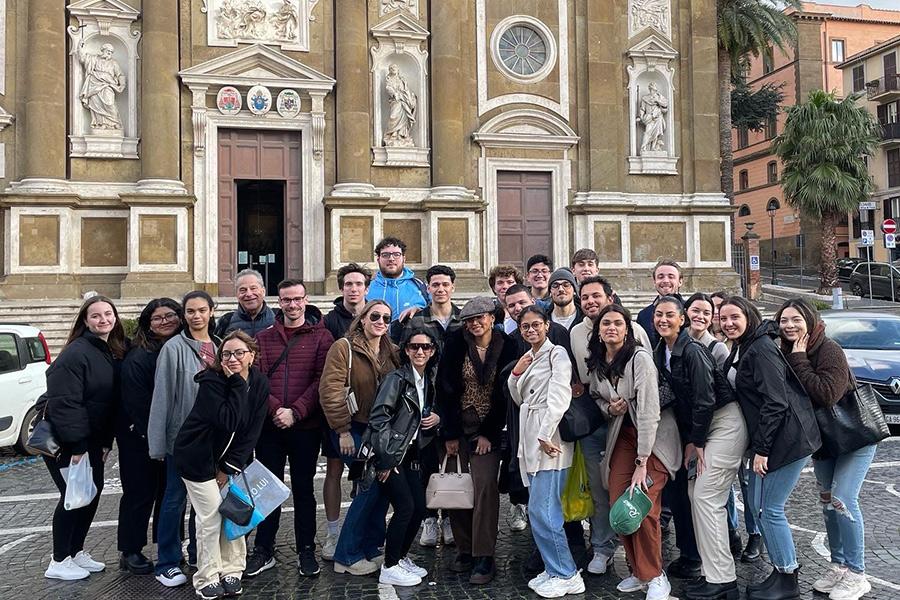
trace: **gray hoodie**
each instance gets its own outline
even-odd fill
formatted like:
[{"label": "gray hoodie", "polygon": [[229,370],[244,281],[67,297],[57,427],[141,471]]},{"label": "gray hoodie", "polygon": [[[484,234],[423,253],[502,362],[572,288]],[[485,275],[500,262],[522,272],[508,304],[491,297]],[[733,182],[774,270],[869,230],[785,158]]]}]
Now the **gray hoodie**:
[{"label": "gray hoodie", "polygon": [[155,382],[149,418],[147,435],[150,458],[161,459],[173,454],[176,437],[183,423],[193,407],[199,385],[194,380],[194,376],[205,367],[200,355],[201,343],[189,337],[183,330],[164,344],[158,358],[155,374]]}]

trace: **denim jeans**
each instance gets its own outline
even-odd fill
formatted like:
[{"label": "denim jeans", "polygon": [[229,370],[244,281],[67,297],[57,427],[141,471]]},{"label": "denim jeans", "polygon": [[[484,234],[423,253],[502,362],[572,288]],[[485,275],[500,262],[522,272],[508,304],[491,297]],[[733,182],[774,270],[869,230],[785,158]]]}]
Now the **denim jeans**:
[{"label": "denim jeans", "polygon": [[601,554],[607,557],[612,557],[618,544],[618,535],[612,530],[609,520],[609,513],[610,503],[608,490],[602,485],[601,476],[601,462],[605,453],[608,427],[605,422],[598,430],[578,442],[585,459],[594,507],[594,514],[590,519],[591,530],[590,541],[595,555]]},{"label": "denim jeans", "polygon": [[[749,510],[748,475],[752,471],[748,468],[745,468],[746,458],[738,470],[737,479],[740,485],[741,493],[745,507],[743,512],[745,527],[748,534],[753,534],[758,535],[760,532],[752,510]],[[727,505],[729,528],[733,530],[737,530],[739,525],[739,517],[736,502],[736,493],[733,486],[732,491],[729,497]]]},{"label": "denim jeans", "polygon": [[381,486],[374,482],[367,487],[360,484],[356,495],[346,513],[334,555],[334,562],[349,566],[363,559],[371,559],[381,554],[379,548],[386,540],[386,526],[385,521],[389,503],[388,498],[382,491]]},{"label": "denim jeans", "polygon": [[529,474],[530,489],[528,509],[532,533],[537,547],[544,562],[546,572],[550,575],[567,579],[575,575],[577,568],[571,553],[563,527],[564,520],[560,498],[570,469],[539,471],[534,474]]},{"label": "denim jeans", "polygon": [[859,493],[864,479],[873,460],[877,445],[873,444],[850,453],[833,458],[814,460],[814,469],[820,490],[824,517],[832,563],[845,566],[856,573],[865,572],[864,554],[865,549],[863,516],[859,504]]},{"label": "denim jeans", "polygon": [[800,478],[802,470],[809,460],[808,456],[768,472],[764,478],[754,473],[749,473],[749,498],[771,561],[776,570],[785,573],[790,573],[797,569],[798,565],[795,547],[785,512],[785,505]]},{"label": "denim jeans", "polygon": [[[184,517],[186,506],[187,493],[183,481],[177,472],[174,459],[170,454],[165,458],[166,478],[166,486],[159,514],[159,522],[157,528],[157,549],[158,559],[156,565],[156,575],[162,574],[170,568],[179,566],[183,559],[182,548],[182,540]],[[196,536],[195,518],[190,518],[189,523],[189,538],[188,553],[190,557],[196,557]]]}]

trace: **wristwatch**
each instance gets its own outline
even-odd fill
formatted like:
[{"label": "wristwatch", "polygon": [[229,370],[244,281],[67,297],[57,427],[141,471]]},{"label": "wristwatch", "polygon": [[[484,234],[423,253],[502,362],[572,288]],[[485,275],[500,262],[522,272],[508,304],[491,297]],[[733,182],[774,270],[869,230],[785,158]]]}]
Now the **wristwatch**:
[{"label": "wristwatch", "polygon": [[639,467],[643,467],[647,465],[648,458],[644,457],[636,457],[634,463],[635,461],[635,465]]}]

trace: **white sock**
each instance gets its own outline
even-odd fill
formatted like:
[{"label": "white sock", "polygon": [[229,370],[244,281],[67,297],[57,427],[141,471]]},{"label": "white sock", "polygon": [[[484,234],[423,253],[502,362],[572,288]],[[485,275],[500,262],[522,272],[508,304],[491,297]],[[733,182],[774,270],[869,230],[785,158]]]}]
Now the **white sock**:
[{"label": "white sock", "polygon": [[327,520],[327,530],[329,534],[334,535],[338,534],[340,529],[339,525],[340,521],[338,520],[330,521],[332,520]]}]

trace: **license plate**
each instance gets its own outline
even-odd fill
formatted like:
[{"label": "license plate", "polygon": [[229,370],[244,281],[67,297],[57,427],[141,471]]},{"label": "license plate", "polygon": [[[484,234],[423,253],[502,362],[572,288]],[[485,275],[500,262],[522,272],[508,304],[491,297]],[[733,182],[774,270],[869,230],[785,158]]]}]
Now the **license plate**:
[{"label": "license plate", "polygon": [[884,414],[886,423],[891,424],[900,425],[900,414]]}]

